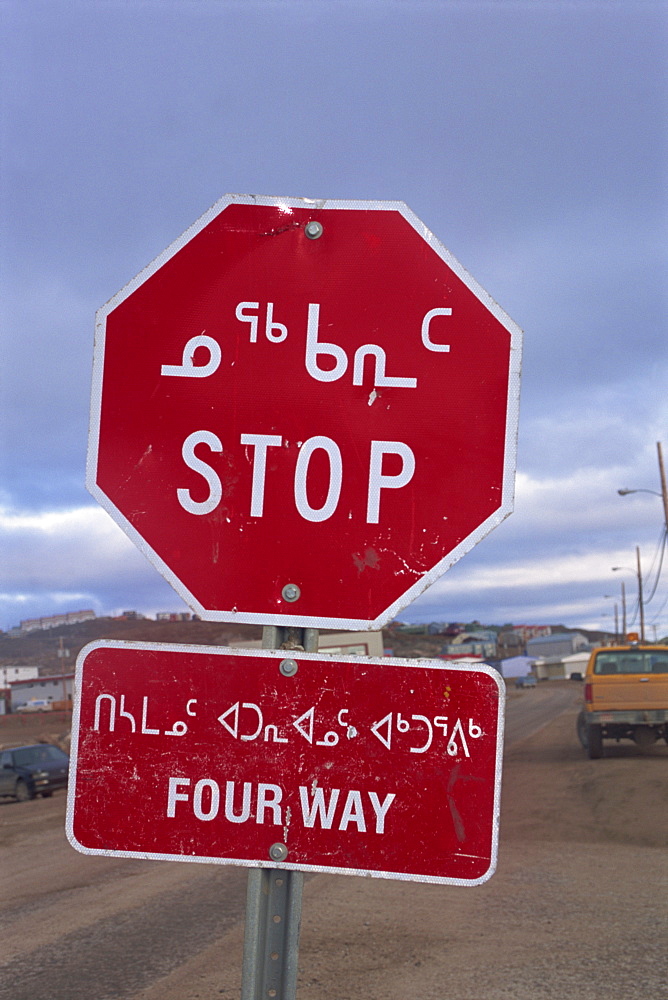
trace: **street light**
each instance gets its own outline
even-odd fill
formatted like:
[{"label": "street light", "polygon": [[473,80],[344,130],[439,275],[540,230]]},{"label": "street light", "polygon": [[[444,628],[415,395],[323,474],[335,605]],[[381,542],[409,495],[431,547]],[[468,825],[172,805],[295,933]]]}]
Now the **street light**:
[{"label": "street light", "polygon": [[661,443],[657,441],[657,447],[661,492],[643,488],[635,489],[624,488],[616,490],[620,496],[625,496],[634,493],[642,492],[649,493],[660,497],[663,502],[665,527],[668,532],[668,491]]},{"label": "street light", "polygon": [[663,495],[657,491],[646,489],[638,488],[640,489],[632,489],[625,488],[621,489],[617,489],[617,493],[622,496],[640,492],[650,493],[657,496],[661,497]]},{"label": "street light", "polygon": [[[664,514],[664,524],[665,532],[668,533],[668,491],[661,443],[657,441],[657,449],[661,492],[642,488],[634,489],[624,488],[617,491],[620,496],[625,496],[634,493],[643,492],[658,496],[662,499]],[[639,548],[636,546],[636,554],[641,633],[641,640],[645,641],[644,622],[644,610]],[[624,567],[613,567],[613,571],[626,568]]]},{"label": "street light", "polygon": [[[645,642],[645,633],[644,610],[641,567],[639,547],[636,546],[637,577],[638,583],[638,595],[640,618],[641,641]],[[624,613],[624,632],[626,632],[626,610],[624,589],[622,584],[623,605]],[[611,571],[616,571],[625,570],[631,572],[635,572],[630,567],[614,566]]]}]

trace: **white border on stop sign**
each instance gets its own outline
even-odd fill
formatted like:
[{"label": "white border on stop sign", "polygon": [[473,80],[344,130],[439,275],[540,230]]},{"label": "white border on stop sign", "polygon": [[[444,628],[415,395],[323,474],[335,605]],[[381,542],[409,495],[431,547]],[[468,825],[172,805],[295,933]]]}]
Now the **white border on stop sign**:
[{"label": "white border on stop sign", "polygon": [[[505,519],[513,511],[519,413],[522,341],[522,330],[403,201],[337,200],[227,194],[212,206],[169,246],[97,311],[93,368],[86,479],[87,489],[189,607],[204,620],[269,625],[298,625],[302,627],[368,630],[381,628],[394,618]],[[503,481],[501,502],[497,510],[397,599],[374,619],[357,619],[326,616],[307,616],[297,613],[260,613],[232,610],[218,611],[205,608],[96,484],[106,326],[108,315],[143,284],[226,208],[233,204],[323,210],[392,211],[398,212],[510,334],[510,346]]]}]

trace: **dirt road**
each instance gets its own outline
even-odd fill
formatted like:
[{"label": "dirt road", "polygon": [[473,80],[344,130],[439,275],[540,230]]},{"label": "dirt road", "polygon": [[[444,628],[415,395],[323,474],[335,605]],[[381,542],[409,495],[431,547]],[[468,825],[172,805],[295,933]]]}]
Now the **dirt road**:
[{"label": "dirt road", "polygon": [[[298,1000],[483,1000],[595,999],[613,995],[657,998],[665,994],[668,971],[665,943],[668,929],[665,881],[668,870],[668,746],[662,745],[643,755],[632,744],[609,747],[603,760],[589,762],[573,736],[578,685],[562,682],[510,694],[507,716],[499,869],[491,881],[477,888],[442,887],[340,876],[313,876],[305,885]],[[66,845],[63,830],[66,797],[58,792],[51,800],[0,804],[0,853],[3,887],[0,903],[0,998],[15,1000],[207,1000],[239,997],[246,873],[240,868],[83,857]]]}]

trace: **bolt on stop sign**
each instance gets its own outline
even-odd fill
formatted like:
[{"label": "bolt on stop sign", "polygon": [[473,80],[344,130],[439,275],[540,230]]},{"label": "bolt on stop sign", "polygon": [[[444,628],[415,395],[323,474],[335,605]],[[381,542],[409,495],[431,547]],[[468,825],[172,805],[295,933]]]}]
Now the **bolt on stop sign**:
[{"label": "bolt on stop sign", "polygon": [[98,312],[87,488],[202,619],[354,629],[383,626],[512,511],[522,332],[404,204],[226,196]]}]

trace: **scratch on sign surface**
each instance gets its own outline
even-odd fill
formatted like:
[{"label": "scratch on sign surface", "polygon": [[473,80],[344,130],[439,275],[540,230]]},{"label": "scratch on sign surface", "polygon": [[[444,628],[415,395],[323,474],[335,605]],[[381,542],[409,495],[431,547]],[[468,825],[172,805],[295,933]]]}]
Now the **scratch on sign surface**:
[{"label": "scratch on sign surface", "polygon": [[379,569],[380,557],[377,551],[372,548],[367,548],[365,551],[363,556],[354,552],[352,558],[357,569],[360,574],[367,568],[374,569]]}]

